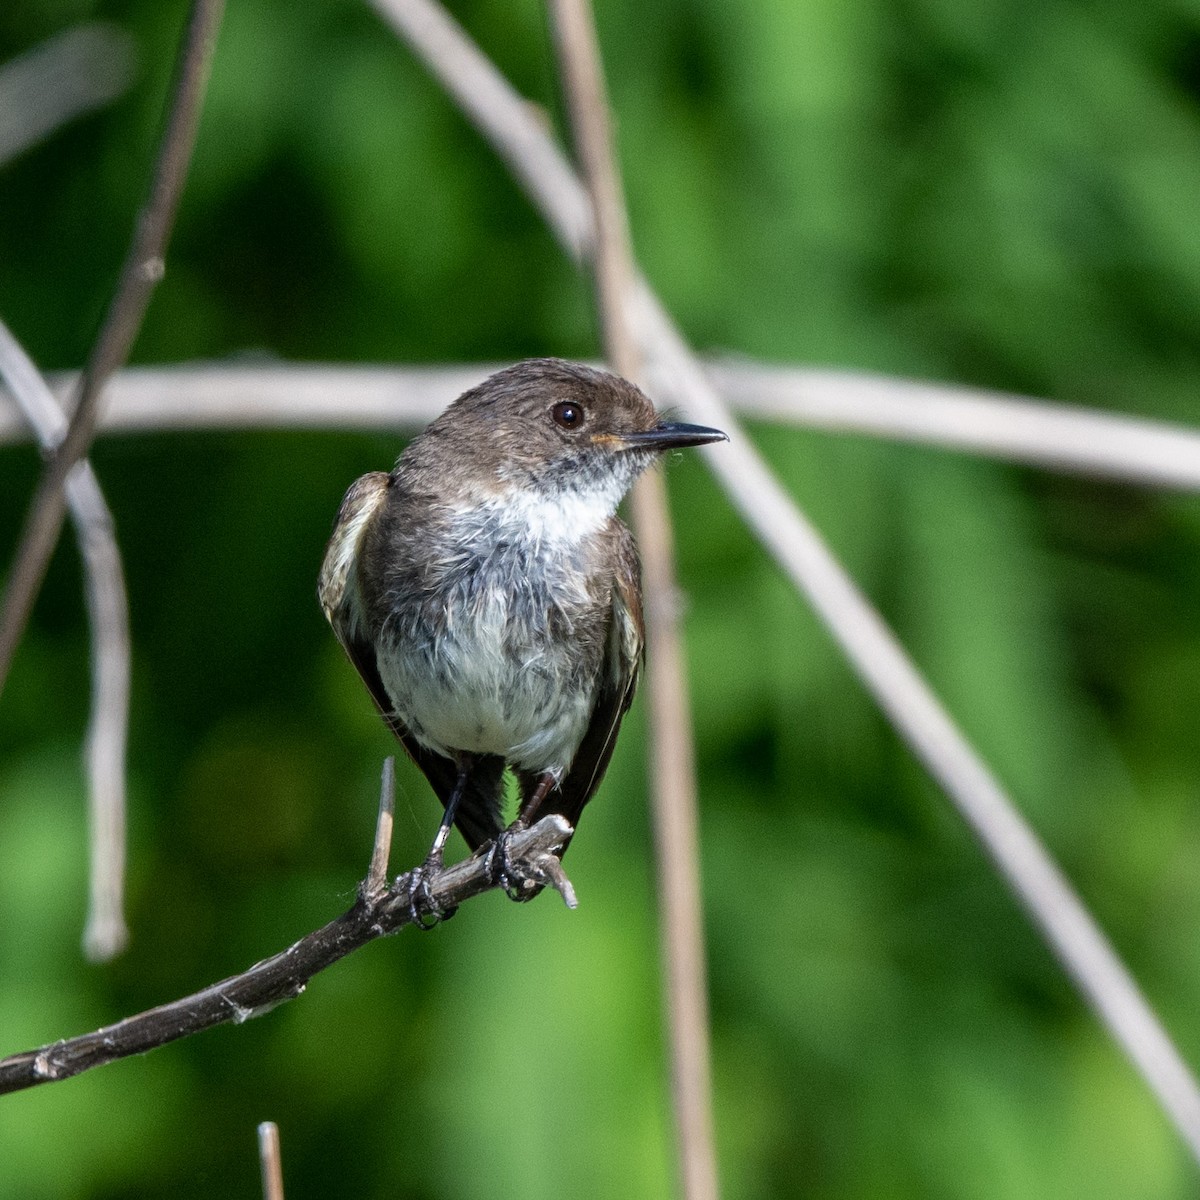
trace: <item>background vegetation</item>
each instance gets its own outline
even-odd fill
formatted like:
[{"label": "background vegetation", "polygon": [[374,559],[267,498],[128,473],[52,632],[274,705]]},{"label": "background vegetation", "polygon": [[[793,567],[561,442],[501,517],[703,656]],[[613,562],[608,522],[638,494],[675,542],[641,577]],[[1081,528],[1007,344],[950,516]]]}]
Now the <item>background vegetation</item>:
[{"label": "background vegetation", "polygon": [[[954,380],[1191,422],[1200,367],[1200,9],[1193,0],[1050,2],[619,0],[599,7],[637,245],[647,272],[696,344],[713,350]],[[1132,1072],[1096,1027],[953,813],[897,741],[695,460],[669,466],[684,582],[700,763],[720,1154],[727,1197],[1171,1197],[1195,1194],[1195,1171]],[[129,577],[136,658],[132,745],[132,950],[105,969],[80,962],[86,844],[79,748],[87,706],[87,650],[76,553],[66,537],[0,707],[0,1053],[92,1028],[240,969],[344,909],[366,864],[386,734],[321,618],[312,592],[325,537],[347,482],[395,458],[401,438],[317,433],[106,438],[92,456],[117,519]],[[289,1197],[668,1196],[672,1182],[641,715],[636,708],[600,797],[588,812],[570,866],[583,906],[570,915],[550,896],[522,910],[489,895],[429,937],[409,933],[361,951],[272,1015],[0,1103],[0,1197],[257,1196],[254,1122],[280,1122]],[[1193,1062],[1200,1062],[1200,500],[1035,473],[927,450],[759,426],[753,436],[883,609],[1093,906]],[[481,142],[364,4],[231,0],[171,262],[134,355],[141,363],[250,354],[309,360],[440,362],[596,353],[589,292]],[[127,98],[0,171],[0,312],[44,368],[78,366],[110,292],[144,182],[182,4],[37,0],[0,7],[0,61],[82,17],[106,16],[138,37],[140,74]],[[470,0],[453,9],[520,87],[560,118],[545,18],[535,0]],[[0,449],[0,562],[13,544],[38,462],[27,447]],[[402,768],[395,863],[417,860],[434,826],[436,804],[408,766]]]}]

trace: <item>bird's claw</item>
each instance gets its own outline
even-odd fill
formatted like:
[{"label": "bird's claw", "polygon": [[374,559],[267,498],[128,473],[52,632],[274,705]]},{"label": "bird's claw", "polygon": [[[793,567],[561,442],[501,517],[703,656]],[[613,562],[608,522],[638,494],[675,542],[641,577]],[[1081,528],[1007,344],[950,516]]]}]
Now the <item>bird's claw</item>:
[{"label": "bird's claw", "polygon": [[431,856],[422,865],[409,872],[406,890],[408,907],[411,923],[423,931],[429,931],[455,914],[457,907],[444,909],[437,904],[433,897],[429,881],[431,874],[441,869],[442,864]]},{"label": "bird's claw", "polygon": [[512,856],[510,846],[513,834],[521,829],[515,824],[497,835],[488,853],[487,864],[491,882],[504,890],[510,899],[517,902],[528,901],[539,893],[544,881],[531,875],[525,865],[517,862]]}]

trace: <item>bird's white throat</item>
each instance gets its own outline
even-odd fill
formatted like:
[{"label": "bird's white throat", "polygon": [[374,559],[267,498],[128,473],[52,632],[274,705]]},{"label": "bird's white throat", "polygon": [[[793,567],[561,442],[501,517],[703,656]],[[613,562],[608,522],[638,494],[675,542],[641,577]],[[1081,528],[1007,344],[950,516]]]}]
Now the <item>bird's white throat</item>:
[{"label": "bird's white throat", "polygon": [[602,529],[614,513],[633,479],[625,473],[613,471],[587,481],[586,486],[549,491],[527,486],[514,486],[460,512],[476,517],[480,523],[506,536],[530,539],[543,548],[568,548],[576,546]]}]

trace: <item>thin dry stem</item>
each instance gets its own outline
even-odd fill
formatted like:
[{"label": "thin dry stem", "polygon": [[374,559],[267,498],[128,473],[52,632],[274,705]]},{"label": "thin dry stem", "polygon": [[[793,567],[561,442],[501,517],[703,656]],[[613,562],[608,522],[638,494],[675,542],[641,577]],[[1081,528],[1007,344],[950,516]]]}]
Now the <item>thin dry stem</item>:
[{"label": "thin dry stem", "polygon": [[86,366],[68,429],[53,458],[47,463],[33,497],[9,577],[0,614],[0,694],[60,533],[65,511],[65,483],[76,463],[85,456],[99,421],[102,389],[109,376],[125,363],[154,288],[163,273],[166,248],[190,158],[224,0],[194,0],[181,47],[167,121],[154,166],[148,200],[139,217],[126,262],[105,319]]},{"label": "thin dry stem", "polygon": [[[672,1089],[681,1193],[690,1200],[715,1200],[718,1194],[713,1126],[708,1014],[699,856],[696,775],[685,666],[679,625],[672,538],[665,485],[658,474],[642,477],[632,497],[634,522],[643,559],[650,739],[650,778],[659,882],[664,1008],[669,1035]],[[597,36],[588,0],[550,0],[557,51],[578,156],[595,215],[594,274],[606,358],[620,375],[641,383],[641,354],[628,318],[627,295],[635,274],[623,191],[614,150],[609,109]]]},{"label": "thin dry stem", "polygon": [[388,864],[393,833],[395,798],[395,758],[390,756],[385,759],[382,774],[380,799],[375,838],[369,869],[364,884],[368,897],[374,897],[386,888]]},{"label": "thin dry stem", "polygon": [[1185,426],[1004,393],[857,372],[718,359],[705,362],[705,372],[725,401],[747,416],[783,421],[832,432],[858,433],[961,451],[1062,472],[1070,472],[1146,486],[1200,491],[1200,433]]},{"label": "thin dry stem", "polygon": [[686,664],[679,628],[679,605],[672,565],[674,560],[672,529],[666,508],[666,487],[660,475],[646,476],[633,496],[633,510],[644,567],[647,635],[651,650],[647,675],[652,734],[650,752],[655,794],[653,820],[659,875],[660,947],[664,976],[664,1003],[670,1038],[671,1073],[676,1115],[676,1133],[682,1194],[692,1199],[716,1200],[718,1183],[712,1109],[711,1055],[700,865],[699,821],[693,732],[687,702]]},{"label": "thin dry stem", "polygon": [[597,39],[589,0],[549,0],[558,59],[576,151],[594,217],[595,235],[591,257],[605,357],[617,372],[636,382],[641,373],[640,348],[626,318],[626,296],[634,277],[633,257],[621,180],[613,151],[610,113]]},{"label": "thin dry stem", "polygon": [[89,22],[67,29],[0,66],[0,166],[51,135],[60,127],[79,116],[108,104],[126,90],[132,77],[135,54],[133,39],[118,27],[106,22]]},{"label": "thin dry stem", "polygon": [[[91,707],[85,749],[89,790],[89,900],[83,938],[84,953],[91,961],[106,962],[123,952],[130,936],[124,915],[127,791],[126,759],[131,685],[131,650],[128,603],[122,564],[110,515],[105,509],[94,522],[77,523],[78,542],[88,575],[85,597],[91,631]],[[75,466],[66,485],[68,504],[74,507],[81,492],[90,504],[104,501],[87,460]]]},{"label": "thin dry stem", "polygon": [[[426,876],[429,906],[423,908],[414,873],[402,875],[381,892],[372,895],[365,877],[355,903],[346,913],[277,954],[236,975],[186,997],[136,1015],[94,1032],[0,1059],[0,1095],[70,1078],[94,1067],[148,1051],[221,1024],[246,1021],[302,994],[312,977],[365,944],[437,913],[446,913],[474,897],[497,887],[497,877],[486,855],[476,855]],[[547,882],[542,859],[555,856],[574,831],[560,815],[553,813],[529,829],[514,833],[508,841],[508,872],[541,884]]]},{"label": "thin dry stem", "polygon": [[[631,324],[643,336],[649,371],[661,396],[679,401],[694,417],[727,430],[732,443],[704,455],[753,530],[814,607],[896,729],[946,790],[1087,1000],[1143,1076],[1196,1159],[1200,1162],[1200,1091],[1193,1076],[1115,951],[1001,786],[957,727],[884,622],[732,421],[732,417],[654,294],[643,283],[635,295]],[[437,76],[455,96],[486,85],[493,97],[505,88],[503,77],[477,52],[444,54],[445,45],[470,41],[452,19],[430,0],[386,0],[388,11],[408,14],[395,22]],[[471,114],[485,134],[516,146],[522,137],[541,137],[543,157],[553,149],[553,139],[524,113],[515,91],[508,100]],[[530,193],[539,205],[554,203],[555,190],[540,187]],[[546,214],[558,230],[569,214],[564,210]],[[437,37],[421,37],[423,27],[437,25]]]},{"label": "thin dry stem", "polygon": [[[741,415],[837,433],[864,434],[1150,487],[1200,491],[1200,432],[1166,422],[1119,415],[1022,396],[848,371],[761,363],[744,359],[706,358],[703,370],[725,402]],[[252,365],[221,362],[124,369],[107,387],[102,434],[186,429],[301,428],[393,430],[400,426],[422,427],[456,397],[505,364],[413,366],[272,363]],[[25,438],[28,427],[0,390],[0,444]],[[49,377],[58,396],[69,394],[72,376]]]},{"label": "thin dry stem", "polygon": [[278,1126],[274,1122],[268,1121],[260,1123],[257,1129],[263,1194],[264,1200],[284,1200],[284,1193],[280,1142]]},{"label": "thin dry stem", "polygon": [[[89,904],[83,942],[86,955],[96,961],[107,961],[120,952],[129,940],[124,914],[126,775],[125,769],[130,691],[130,644],[127,597],[122,563],[109,510],[90,464],[84,459],[67,477],[66,494],[84,565],[86,603],[91,630],[92,680],[90,713],[85,755],[89,793],[90,857]],[[8,327],[0,321],[0,372],[43,450],[53,451],[65,434],[68,423],[59,403]]]}]

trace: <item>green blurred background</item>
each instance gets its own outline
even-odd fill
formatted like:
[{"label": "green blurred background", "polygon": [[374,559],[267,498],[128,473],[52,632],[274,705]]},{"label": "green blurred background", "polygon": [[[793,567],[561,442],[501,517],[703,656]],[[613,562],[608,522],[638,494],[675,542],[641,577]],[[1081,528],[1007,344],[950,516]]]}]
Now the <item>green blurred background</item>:
[{"label": "green blurred background", "polygon": [[[636,242],[648,273],[698,347],[959,381],[1184,421],[1195,420],[1200,357],[1200,3],[945,0],[619,0],[599,6]],[[1198,1176],[1140,1082],[1100,1031],[946,802],[888,729],[801,603],[750,539],[697,459],[671,464],[698,739],[720,1168],[727,1198],[1195,1196]],[[86,844],[80,759],[89,681],[77,553],[66,535],[0,705],[0,1053],[24,1049],[184,994],[273,952],[348,906],[368,855],[386,733],[318,613],[313,581],[341,491],[356,475],[391,463],[401,437],[306,432],[106,438],[92,456],[117,520],[129,581],[136,652],[131,747],[131,951],[108,968],[80,961]],[[288,1197],[667,1197],[673,1177],[639,703],[571,858],[581,909],[484,897],[432,935],[406,934],[354,954],[280,1011],[0,1103],[0,1197],[257,1197],[254,1123],[280,1123]],[[751,434],[887,616],[1094,908],[1191,1060],[1200,1063],[1200,502],[917,449],[760,426]],[[597,353],[589,292],[488,150],[373,13],[361,3],[231,0],[169,267],[134,353],[144,364],[252,353],[300,360],[441,362]],[[107,17],[137,38],[139,70],[127,96],[0,169],[0,313],[45,369],[79,365],[110,292],[145,178],[183,5],[152,0],[31,0],[0,6],[0,62],[84,17]],[[463,0],[453,9],[524,92],[562,122],[545,16],[534,0]],[[39,464],[29,447],[0,448],[0,561],[7,561]],[[416,861],[433,830],[437,807],[420,777],[402,766],[395,863]]]}]

